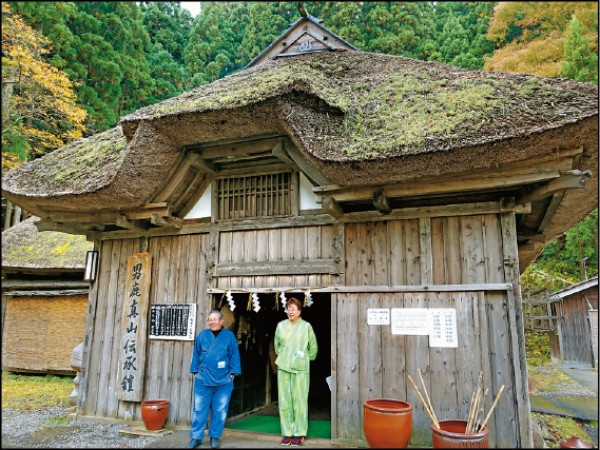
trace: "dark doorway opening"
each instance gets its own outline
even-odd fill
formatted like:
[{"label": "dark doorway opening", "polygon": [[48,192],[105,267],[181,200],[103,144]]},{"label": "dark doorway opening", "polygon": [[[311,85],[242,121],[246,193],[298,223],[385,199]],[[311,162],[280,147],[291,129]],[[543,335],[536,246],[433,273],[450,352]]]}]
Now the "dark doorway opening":
[{"label": "dark doorway opening", "polygon": [[[260,309],[255,312],[250,293],[232,293],[232,301],[235,306],[233,312],[225,295],[213,296],[213,308],[220,310],[224,316],[224,325],[236,335],[241,356],[243,375],[236,380],[230,404],[228,417],[231,423],[250,415],[271,415],[278,416],[277,401],[277,378],[273,340],[277,324],[282,320],[288,320],[281,303],[278,293],[258,293]],[[331,370],[331,294],[311,293],[312,305],[303,307],[302,318],[311,324],[315,332],[319,349],[316,360],[311,362],[310,375],[309,408],[309,419],[331,420],[331,393],[326,380]],[[304,302],[304,293],[286,293],[286,298],[295,297]]]}]

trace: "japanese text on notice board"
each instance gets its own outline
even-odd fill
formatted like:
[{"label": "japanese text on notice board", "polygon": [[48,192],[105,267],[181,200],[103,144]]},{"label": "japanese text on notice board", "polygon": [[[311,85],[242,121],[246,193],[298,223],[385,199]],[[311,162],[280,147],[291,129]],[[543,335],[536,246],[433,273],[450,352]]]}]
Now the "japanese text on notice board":
[{"label": "japanese text on notice board", "polygon": [[391,333],[397,335],[416,335],[429,336],[429,347],[441,347],[454,348],[458,347],[457,330],[456,310],[452,308],[391,308],[391,315],[388,315],[389,309],[385,308],[374,308],[368,310],[368,325],[390,325]]}]

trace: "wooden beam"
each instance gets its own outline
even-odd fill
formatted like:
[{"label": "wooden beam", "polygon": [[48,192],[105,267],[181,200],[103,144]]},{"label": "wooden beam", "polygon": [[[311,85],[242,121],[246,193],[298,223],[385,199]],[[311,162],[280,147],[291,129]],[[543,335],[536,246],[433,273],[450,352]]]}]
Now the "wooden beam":
[{"label": "wooden beam", "polygon": [[182,227],[184,220],[179,218],[171,216],[167,217],[164,217],[157,214],[153,214],[150,218],[151,223],[157,226],[167,228],[174,228],[179,229]]},{"label": "wooden beam", "polygon": [[95,223],[89,223],[81,224],[58,222],[43,220],[41,220],[34,223],[39,232],[48,231],[61,232],[69,234],[80,234],[82,235],[94,231],[103,231],[105,228],[103,224]]},{"label": "wooden beam", "polygon": [[90,281],[64,280],[34,280],[12,279],[3,280],[2,285],[3,289],[87,289],[90,285]]},{"label": "wooden beam", "polygon": [[118,214],[115,219],[115,223],[118,227],[130,230],[146,230],[149,228],[137,220],[130,220],[125,216],[121,214]]},{"label": "wooden beam", "polygon": [[290,160],[293,160],[298,167],[305,175],[309,179],[313,185],[326,185],[331,183],[331,180],[312,166],[306,158],[295,146],[284,140],[283,147]]},{"label": "wooden beam", "polygon": [[523,241],[532,240],[540,242],[546,242],[547,240],[547,236],[542,233],[538,233],[534,231],[527,229],[522,229],[518,231],[517,235],[517,239],[519,242]]},{"label": "wooden beam", "polygon": [[336,273],[337,265],[333,259],[311,259],[309,260],[296,260],[237,262],[224,264],[218,263],[215,270],[215,276],[220,277],[243,276],[259,276],[277,274],[283,275],[302,274],[332,274]]},{"label": "wooden beam", "polygon": [[52,221],[58,223],[94,224],[111,223],[115,223],[116,213],[121,215],[130,220],[143,219],[149,219],[153,213],[163,216],[167,216],[171,215],[171,206],[164,201],[159,203],[149,203],[137,208],[122,210],[119,212],[104,210],[100,211],[66,212],[48,212],[48,215],[52,217]]},{"label": "wooden beam", "polygon": [[203,147],[194,147],[198,152],[201,157],[208,160],[223,157],[230,157],[233,159],[237,156],[264,151],[270,151],[276,144],[284,139],[282,136],[272,138],[228,143],[219,145],[214,145]]},{"label": "wooden beam", "polygon": [[387,197],[383,189],[379,189],[373,193],[373,203],[376,209],[382,213],[387,214],[391,212],[391,208]]},{"label": "wooden beam", "polygon": [[458,193],[506,188],[552,180],[560,177],[560,172],[556,170],[551,170],[531,168],[531,169],[498,170],[494,172],[484,171],[473,174],[450,177],[432,177],[389,185],[376,185],[360,187],[349,187],[336,185],[318,186],[312,190],[318,196],[327,194],[339,202],[348,201],[362,201],[371,199],[375,191],[383,190],[386,196],[394,198],[419,197],[429,196],[452,193]]},{"label": "wooden beam", "polygon": [[552,198],[537,229],[539,233],[543,232],[548,225],[550,223],[556,212],[564,195],[564,191],[552,194]]},{"label": "wooden beam", "polygon": [[235,165],[229,168],[221,168],[219,172],[219,177],[242,176],[248,175],[249,169],[251,166],[252,171],[256,173],[272,173],[289,171],[290,167],[285,164],[274,161],[270,163],[265,163],[265,161],[257,161],[256,164],[247,164],[240,167]]},{"label": "wooden beam", "polygon": [[129,219],[149,219],[155,214],[159,216],[166,217],[171,215],[172,206],[165,202],[160,202],[162,203],[148,204],[144,205],[142,208],[122,211],[122,214],[126,216]]},{"label": "wooden beam", "polygon": [[188,154],[187,159],[192,166],[206,173],[213,175],[217,173],[217,170],[214,165],[202,158],[196,153]]},{"label": "wooden beam", "polygon": [[272,150],[272,154],[279,159],[284,163],[289,165],[297,170],[299,170],[298,166],[297,165],[286,153],[282,142],[279,142],[274,146]]},{"label": "wooden beam", "polygon": [[233,293],[271,293],[284,291],[300,293],[310,289],[312,293],[407,293],[430,292],[470,292],[507,291],[511,291],[513,287],[511,283],[480,283],[478,284],[460,284],[438,285],[406,285],[384,286],[338,286],[320,287],[316,286],[296,287],[245,288],[238,288],[232,287],[231,289],[213,288],[206,289],[208,294],[218,294],[225,293],[229,290]]},{"label": "wooden beam", "polygon": [[519,198],[519,202],[533,202],[567,189],[580,189],[584,187],[586,179],[592,175],[590,171],[582,172],[578,170],[574,170],[570,171],[566,171],[561,173],[559,178],[551,181]]},{"label": "wooden beam", "polygon": [[328,214],[337,219],[341,218],[344,214],[342,209],[340,205],[336,201],[330,197],[325,197],[321,199],[322,210]]},{"label": "wooden beam", "polygon": [[[412,207],[392,210],[389,214],[383,215],[371,211],[346,213],[339,220],[345,222],[374,221],[415,218],[428,217],[455,216],[460,216],[478,214],[490,214],[497,213],[501,211],[510,211],[522,214],[529,214],[531,211],[531,204],[516,204],[511,209],[504,204],[497,202],[477,202],[479,203],[458,204],[424,207]],[[331,202],[336,202],[332,198]]]}]

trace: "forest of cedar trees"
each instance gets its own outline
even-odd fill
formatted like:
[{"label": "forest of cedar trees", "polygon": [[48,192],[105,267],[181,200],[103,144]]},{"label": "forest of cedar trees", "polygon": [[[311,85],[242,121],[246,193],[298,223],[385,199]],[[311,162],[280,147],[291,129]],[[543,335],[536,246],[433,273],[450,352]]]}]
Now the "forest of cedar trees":
[{"label": "forest of cedar trees", "polygon": [[[31,2],[2,2],[2,171],[7,170],[59,148],[77,139],[98,133],[115,126],[123,115],[239,71],[300,17],[297,2],[201,2],[201,11],[195,18],[177,2]],[[302,2],[311,15],[323,20],[323,25],[361,50],[445,63],[470,69],[533,74],[549,77],[559,77],[598,84],[598,2]],[[598,213],[597,209],[584,220],[547,246],[522,275],[523,291],[557,290],[598,274]]]}]

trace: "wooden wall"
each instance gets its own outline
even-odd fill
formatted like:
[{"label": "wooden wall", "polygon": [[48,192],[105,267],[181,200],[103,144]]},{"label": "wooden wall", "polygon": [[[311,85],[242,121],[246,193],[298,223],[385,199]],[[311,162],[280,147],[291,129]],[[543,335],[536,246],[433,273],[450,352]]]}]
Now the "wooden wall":
[{"label": "wooden wall", "polygon": [[[345,285],[364,285],[415,286],[415,292],[336,294],[332,301],[334,312],[332,336],[336,347],[333,365],[336,413],[332,417],[332,436],[340,443],[364,442],[362,427],[362,402],[370,398],[388,397],[407,401],[415,406],[411,444],[417,446],[431,446],[430,421],[407,377],[418,380],[417,368],[423,373],[438,419],[466,419],[472,392],[476,389],[479,372],[483,370],[485,383],[492,393],[486,401],[486,410],[490,408],[494,396],[503,384],[507,386],[490,423],[490,442],[492,446],[508,448],[520,447],[527,441],[528,415],[521,412],[519,406],[528,408],[527,387],[523,377],[524,365],[514,353],[519,351],[518,335],[522,333],[516,320],[514,299],[504,292],[483,290],[484,283],[514,281],[514,268],[505,267],[501,215],[475,215],[449,218],[411,219],[384,222],[347,224],[345,232],[346,267]],[[455,308],[457,313],[458,348],[429,348],[428,336],[392,335],[389,326],[367,326],[367,308]],[[481,290],[458,292],[421,292],[417,286],[430,283],[438,284],[482,284]],[[503,221],[510,227],[510,218]]]},{"label": "wooden wall", "polygon": [[44,296],[37,295],[12,297],[3,295],[3,309],[5,309],[5,317],[2,338],[2,370],[48,373],[75,373],[70,364],[70,358],[73,350],[84,338],[87,298],[85,294],[72,295]]},{"label": "wooden wall", "polygon": [[[211,306],[211,299],[207,293],[209,283],[226,289],[235,288],[286,286],[327,286],[331,283],[332,257],[332,226],[305,227],[239,231],[217,231],[210,233],[101,241],[98,281],[92,286],[87,326],[88,341],[82,373],[82,384],[79,408],[83,416],[141,420],[140,403],[116,400],[119,346],[122,331],[121,312],[123,308],[127,259],[134,253],[148,251],[152,256],[152,279],[150,303],[197,303],[196,333],[205,328],[206,318]],[[189,373],[193,345],[192,341],[149,340],[147,348],[144,399],[166,399],[170,401],[168,424],[189,424],[192,405],[192,379]]]},{"label": "wooden wall", "polygon": [[224,231],[216,233],[216,252],[218,256],[212,274],[215,278],[214,287],[223,289],[238,288],[301,287],[325,287],[331,285],[331,273],[337,269],[333,257],[333,226],[307,226],[241,231]]},{"label": "wooden wall", "polygon": [[[561,302],[556,303],[557,314],[562,316],[557,328],[550,333],[551,348],[553,360],[566,367],[595,367],[594,340],[593,329],[594,331],[593,315],[590,315],[590,305],[593,309],[598,310],[598,286],[564,297]],[[597,318],[595,324],[597,341]]]},{"label": "wooden wall", "polygon": [[[507,387],[490,423],[490,446],[514,448],[531,446],[531,437],[519,288],[514,213],[464,215],[450,217],[389,218],[351,223],[264,226],[243,230],[214,227],[207,232],[146,237],[100,240],[100,273],[91,291],[86,329],[87,339],[78,411],[84,416],[140,420],[140,403],[116,401],[115,391],[127,257],[147,250],[152,256],[152,283],[149,303],[197,303],[196,333],[204,328],[211,301],[207,292],[253,288],[328,288],[331,295],[331,364],[334,388],[332,394],[332,441],[347,445],[366,444],[362,430],[362,402],[368,398],[384,396],[405,399],[415,405],[412,445],[431,443],[429,421],[412,388],[406,384],[408,373],[415,377],[417,368],[422,371],[439,418],[466,418],[472,391],[476,388],[479,371],[484,371],[485,386],[490,388],[486,410],[503,383]],[[189,366],[193,344],[189,341],[148,341],[143,399],[169,399],[171,404],[167,425],[189,426],[192,392]],[[427,336],[393,336],[387,326],[366,326],[366,314],[369,307],[456,308],[458,321],[458,348],[429,348]],[[465,285],[466,289],[427,291],[423,286]],[[373,286],[402,286],[403,292],[368,291]],[[503,283],[514,288],[487,289],[490,283]]]},{"label": "wooden wall", "polygon": [[[152,256],[152,283],[149,303],[197,303],[196,330],[204,329],[210,303],[206,291],[206,250],[208,246],[208,234],[191,235],[102,241],[98,281],[93,287],[90,297],[90,307],[86,329],[88,337],[82,372],[82,385],[79,406],[81,414],[85,416],[141,420],[141,403],[116,400],[119,347],[122,330],[120,321],[124,299],[125,279],[127,260],[133,253],[148,251]],[[192,380],[189,369],[193,347],[193,341],[148,340],[146,352],[145,369],[145,379],[143,399],[166,399],[170,401],[168,423],[175,424],[189,422],[192,405]]]}]

